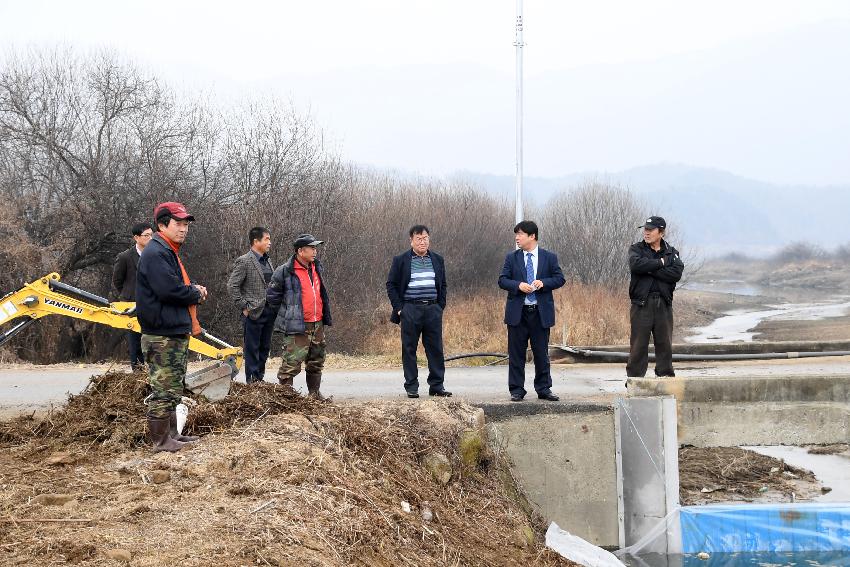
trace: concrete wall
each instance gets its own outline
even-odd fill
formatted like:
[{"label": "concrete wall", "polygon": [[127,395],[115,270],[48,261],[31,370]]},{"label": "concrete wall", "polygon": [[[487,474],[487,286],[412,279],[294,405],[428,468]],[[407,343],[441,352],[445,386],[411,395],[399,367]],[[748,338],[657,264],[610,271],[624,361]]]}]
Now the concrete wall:
[{"label": "concrete wall", "polygon": [[850,437],[850,375],[811,376],[750,376],[662,379],[629,379],[628,386],[629,396],[673,395],[678,401],[678,427],[680,443],[701,447],[718,446],[846,443]]},{"label": "concrete wall", "polygon": [[793,445],[847,443],[850,438],[850,410],[845,404],[825,403],[792,403],[788,402],[738,403],[712,403],[684,402],[679,405],[679,443],[702,447],[725,447],[747,445]]},{"label": "concrete wall", "polygon": [[593,404],[495,404],[485,407],[492,446],[505,451],[513,464],[513,471],[530,501],[547,521],[555,521],[564,529],[597,545],[615,547],[619,544],[614,415],[610,407]]}]

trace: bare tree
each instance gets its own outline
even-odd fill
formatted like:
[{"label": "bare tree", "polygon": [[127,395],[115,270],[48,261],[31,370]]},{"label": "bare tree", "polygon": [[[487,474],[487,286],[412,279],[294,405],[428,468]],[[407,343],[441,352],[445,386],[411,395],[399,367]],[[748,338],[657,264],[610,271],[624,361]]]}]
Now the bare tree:
[{"label": "bare tree", "polygon": [[636,227],[645,216],[647,207],[627,189],[594,181],[589,181],[553,197],[545,208],[541,222],[541,239],[553,250],[557,252],[566,276],[582,283],[612,286],[622,285],[628,281],[629,273],[625,260],[628,247],[635,241]]}]

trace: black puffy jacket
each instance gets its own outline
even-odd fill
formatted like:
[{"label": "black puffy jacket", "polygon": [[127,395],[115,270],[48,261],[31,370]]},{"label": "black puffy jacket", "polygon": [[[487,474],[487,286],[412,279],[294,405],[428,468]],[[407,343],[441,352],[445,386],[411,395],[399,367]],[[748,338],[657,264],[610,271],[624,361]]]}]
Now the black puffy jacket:
[{"label": "black puffy jacket", "polygon": [[[278,311],[274,325],[274,331],[286,334],[304,334],[306,330],[302,300],[301,284],[294,267],[295,254],[289,260],[275,269],[267,289],[266,302],[267,306]],[[332,326],[332,321],[330,310],[330,303],[321,263],[316,259],[313,264],[320,279],[320,294],[323,306],[322,321],[325,326]]]},{"label": "black puffy jacket", "polygon": [[192,324],[188,306],[200,303],[200,292],[196,287],[184,284],[182,274],[176,255],[169,245],[157,233],[143,250],[139,262],[136,283],[136,314],[143,334],[170,336],[189,335],[192,329]]},{"label": "black puffy jacket", "polygon": [[674,290],[683,273],[684,265],[677,250],[662,239],[660,252],[656,253],[646,242],[642,241],[633,244],[629,250],[629,265],[631,276],[629,295],[632,303],[638,305],[644,305],[654,280],[662,297],[668,304],[672,303]]}]

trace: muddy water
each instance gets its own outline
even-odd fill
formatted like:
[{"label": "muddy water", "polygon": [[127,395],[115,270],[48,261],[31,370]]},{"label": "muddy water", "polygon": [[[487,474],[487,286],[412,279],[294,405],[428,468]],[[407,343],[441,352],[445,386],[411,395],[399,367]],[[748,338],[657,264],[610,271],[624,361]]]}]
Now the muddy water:
[{"label": "muddy water", "polygon": [[810,470],[823,485],[832,488],[830,492],[817,496],[813,501],[820,502],[850,502],[850,452],[846,452],[832,455],[809,454],[806,447],[786,446],[756,446],[754,447],[742,447],[758,453],[783,460],[793,466]]}]

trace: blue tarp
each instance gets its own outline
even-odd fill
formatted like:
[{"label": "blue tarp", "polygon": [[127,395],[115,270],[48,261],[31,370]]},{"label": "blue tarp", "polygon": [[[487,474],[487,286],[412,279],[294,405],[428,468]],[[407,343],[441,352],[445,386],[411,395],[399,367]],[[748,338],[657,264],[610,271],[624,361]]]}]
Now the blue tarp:
[{"label": "blue tarp", "polygon": [[682,551],[687,554],[703,552],[711,553],[821,551],[850,551],[850,503],[802,503],[798,504],[721,505],[692,506],[680,508]]}]

